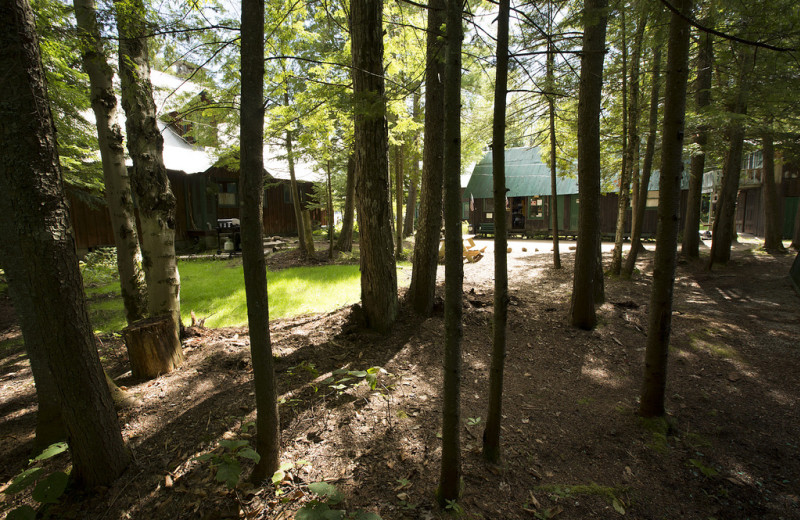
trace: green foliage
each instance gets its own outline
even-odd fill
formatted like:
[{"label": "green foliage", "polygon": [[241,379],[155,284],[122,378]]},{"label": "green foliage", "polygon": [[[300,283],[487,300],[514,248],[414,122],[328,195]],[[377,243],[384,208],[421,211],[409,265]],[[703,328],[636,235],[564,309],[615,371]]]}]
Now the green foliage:
[{"label": "green foliage", "polygon": [[202,462],[209,461],[211,465],[215,470],[215,478],[217,482],[223,483],[230,489],[235,488],[240,481],[242,468],[240,459],[248,459],[258,464],[260,458],[259,454],[249,446],[249,441],[244,440],[224,439],[219,442],[219,447],[222,448],[221,452],[210,452],[197,457],[195,459]]},{"label": "green foliage", "polygon": [[603,498],[621,515],[625,515],[625,505],[620,495],[627,491],[627,487],[621,487],[603,486],[593,482],[587,485],[576,485],[570,486],[555,484],[538,486],[533,490],[547,493],[562,498],[570,498],[576,496],[598,496]]},{"label": "green foliage", "polygon": [[689,465],[699,470],[705,477],[710,478],[718,475],[719,473],[715,468],[705,465],[701,460],[692,458],[689,461]]},{"label": "green foliage", "polygon": [[323,482],[309,483],[308,490],[316,496],[296,512],[295,520],[381,520],[381,517],[375,513],[358,510],[348,514],[346,510],[342,509],[332,509],[331,506],[341,505],[344,500],[344,496],[334,485]]},{"label": "green foliage", "polygon": [[88,78],[82,71],[78,42],[71,2],[66,3],[55,0],[33,0],[31,4],[36,14],[36,29],[40,39],[40,47],[48,88],[48,93],[58,138],[58,151],[65,182],[69,186],[85,189],[98,196],[103,189],[102,170],[97,153],[96,131],[91,123],[87,121],[82,112],[90,109]]},{"label": "green foliage", "polygon": [[[31,494],[32,499],[41,504],[37,511],[29,505],[20,506],[9,512],[7,518],[12,520],[33,519],[39,514],[47,515],[47,509],[49,505],[57,503],[66,490],[69,478],[65,472],[55,471],[48,474],[41,466],[35,465],[22,471],[14,477],[11,483],[2,494],[9,496],[19,493],[33,486]],[[65,442],[53,443],[30,461],[29,464],[45,461],[67,450],[68,446]]]}]

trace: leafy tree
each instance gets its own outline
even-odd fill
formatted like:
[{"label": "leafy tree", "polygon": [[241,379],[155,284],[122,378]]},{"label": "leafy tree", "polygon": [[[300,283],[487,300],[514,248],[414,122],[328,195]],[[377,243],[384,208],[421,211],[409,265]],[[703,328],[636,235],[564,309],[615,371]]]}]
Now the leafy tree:
[{"label": "leafy tree", "polygon": [[0,139],[6,152],[0,162],[0,230],[5,238],[0,246],[0,260],[8,276],[10,294],[21,319],[24,338],[42,349],[31,355],[41,356],[51,372],[60,400],[61,413],[68,436],[73,465],[72,477],[80,484],[89,488],[110,483],[126,468],[130,457],[124,446],[112,400],[105,382],[89,321],[63,187],[63,179],[58,159],[54,125],[47,99],[46,85],[31,8],[26,0],[4,2],[0,8],[0,19],[3,23],[0,39],[0,61],[5,71],[0,81],[0,93],[4,100],[0,112],[3,122]]},{"label": "leafy tree", "polygon": [[689,26],[685,18],[691,11],[691,0],[678,0],[675,5],[680,12],[672,14],[670,23],[666,79],[662,153],[659,196],[657,242],[654,264],[653,285],[651,294],[643,386],[640,402],[639,414],[645,417],[663,416],[668,351],[670,335],[679,217],[680,183],[683,168],[682,155],[687,82],[688,78]]}]

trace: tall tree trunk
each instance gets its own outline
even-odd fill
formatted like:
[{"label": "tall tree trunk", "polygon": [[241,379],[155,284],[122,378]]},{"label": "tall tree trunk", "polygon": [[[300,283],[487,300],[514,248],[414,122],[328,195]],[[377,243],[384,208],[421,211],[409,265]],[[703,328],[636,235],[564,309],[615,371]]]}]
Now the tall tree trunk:
[{"label": "tall tree trunk", "polygon": [[[708,125],[701,123],[695,129],[694,142],[699,150],[691,158],[691,167],[690,174],[681,253],[688,258],[699,258],[701,205],[702,201],[702,186],[709,129]],[[700,37],[701,42],[698,48],[695,100],[697,112],[702,116],[711,104],[712,70],[713,60],[713,36],[704,32]],[[706,26],[712,25],[706,21]]]},{"label": "tall tree trunk", "polygon": [[629,204],[630,184],[631,180],[630,173],[630,162],[633,157],[628,155],[629,132],[628,77],[628,54],[627,41],[626,6],[624,2],[621,9],[622,47],[622,162],[618,200],[617,217],[615,231],[615,244],[612,254],[612,260],[609,272],[614,275],[619,275],[621,270],[626,216]]},{"label": "tall tree trunk", "polygon": [[790,247],[796,250],[800,250],[800,204],[798,204],[797,211],[795,217],[795,224],[793,236],[792,241]]},{"label": "tall tree trunk", "polygon": [[559,209],[557,195],[557,156],[555,116],[556,103],[555,98],[554,60],[555,54],[552,31],[552,15],[548,12],[548,40],[546,70],[546,78],[548,94],[549,130],[550,154],[550,166],[551,198],[550,209],[553,249],[553,264],[555,269],[561,269],[558,220],[558,213]]},{"label": "tall tree trunk", "polygon": [[256,423],[256,451],[261,456],[250,477],[252,483],[261,483],[278,469],[280,450],[280,434],[276,383],[274,373],[269,324],[269,311],[267,290],[266,265],[263,248],[263,135],[264,113],[263,95],[264,59],[264,0],[242,0],[241,51],[242,83],[240,125],[242,198],[241,207],[242,255],[257,414]]},{"label": "tall tree trunk", "polygon": [[657,45],[653,50],[653,65],[648,128],[648,135],[642,167],[642,172],[637,200],[634,206],[634,215],[632,221],[631,246],[621,273],[624,277],[632,276],[638,254],[643,247],[641,243],[641,231],[646,209],[649,184],[651,175],[657,134],[658,112],[660,83],[661,47]]},{"label": "tall tree trunk", "polygon": [[775,170],[773,134],[767,130],[762,136],[763,164],[763,190],[765,214],[765,234],[764,249],[770,252],[780,252],[784,251],[782,240],[781,215],[775,177]]},{"label": "tall tree trunk", "polygon": [[578,173],[580,204],[579,211],[579,232],[575,262],[570,318],[573,326],[590,330],[596,325],[595,304],[595,286],[602,281],[602,268],[598,279],[597,253],[600,247],[599,211],[600,183],[600,161],[599,122],[602,94],[603,67],[607,19],[606,10],[606,0],[586,0],[584,6],[585,25],[581,61],[578,119],[581,130],[578,134]]},{"label": "tall tree trunk", "polygon": [[689,15],[692,0],[677,0],[676,6],[682,14],[673,14],[670,22],[665,97],[662,153],[659,196],[657,237],[645,359],[644,377],[639,412],[644,417],[662,416],[664,412],[664,403],[668,349],[670,339],[674,278],[677,256],[677,238],[678,234],[681,173],[683,169],[682,156],[689,47],[689,25],[682,15]]},{"label": "tall tree trunk", "polygon": [[434,300],[438,254],[442,216],[442,198],[444,142],[443,138],[444,120],[444,50],[441,29],[445,21],[445,0],[429,0],[427,29],[424,138],[423,149],[423,168],[421,188],[420,219],[414,250],[412,276],[408,293],[409,302],[416,313],[427,316],[432,312]]},{"label": "tall tree trunk", "polygon": [[403,246],[403,220],[402,216],[403,206],[403,176],[404,148],[404,144],[398,144],[395,148],[395,175],[396,197],[396,205],[395,209],[396,213],[395,223],[396,227],[395,246],[396,248],[395,255],[398,259],[402,256]]},{"label": "tall tree trunk", "polygon": [[335,222],[333,205],[332,190],[332,183],[331,178],[332,174],[331,169],[331,161],[329,158],[326,163],[327,183],[327,194],[326,192],[327,200],[328,231],[329,251],[329,259],[333,259],[334,255],[334,226]]},{"label": "tall tree trunk", "polygon": [[103,168],[106,202],[108,206],[117,254],[117,265],[126,318],[128,325],[147,316],[147,292],[144,273],[141,264],[142,260],[129,175],[125,162],[122,133],[118,122],[117,101],[113,86],[113,70],[107,63],[101,40],[94,0],[74,0],[75,14],[80,38],[83,67],[89,77],[91,104],[95,116],[99,147]]},{"label": "tall tree trunk", "polygon": [[493,122],[493,196],[495,219],[494,257],[495,261],[495,274],[493,316],[493,340],[490,372],[487,420],[483,436],[483,455],[489,462],[498,463],[501,457],[500,439],[501,433],[504,366],[506,355],[506,333],[508,317],[508,289],[506,215],[505,149],[506,103],[508,76],[508,49],[510,0],[500,0],[498,14],[496,62],[496,73]]},{"label": "tall tree trunk", "polygon": [[708,268],[712,268],[714,263],[726,263],[730,260],[731,246],[736,234],[735,217],[742,160],[743,145],[745,130],[741,117],[746,114],[749,91],[749,80],[748,75],[752,72],[752,68],[747,57],[743,55],[741,57],[736,99],[731,114],[731,118],[726,132],[729,144],[723,167],[721,186],[713,228],[712,244]]},{"label": "tall tree trunk", "polygon": [[640,138],[639,127],[641,104],[640,75],[644,34],[648,19],[648,11],[644,9],[639,19],[634,39],[634,44],[631,68],[630,91],[630,96],[628,115],[628,127],[629,135],[627,155],[629,159],[631,186],[630,196],[631,202],[631,236],[636,207],[638,200],[640,182]]},{"label": "tall tree trunk", "polygon": [[[419,145],[420,131],[417,130],[411,143],[409,154],[410,162],[410,169],[409,190],[407,199],[404,224],[403,229],[403,236],[407,237],[412,235],[414,231],[414,225],[417,197],[417,187],[419,183]],[[413,101],[412,118],[415,122],[419,120],[420,102],[419,88],[413,95]]]},{"label": "tall tree trunk", "polygon": [[109,484],[119,476],[131,459],[125,448],[111,397],[105,382],[88,316],[57,151],[55,129],[50,110],[33,14],[27,0],[5,1],[0,6],[0,65],[4,71],[0,81],[0,95],[4,101],[0,108],[0,142],[4,150],[0,160],[0,260],[7,275],[11,295],[28,344],[38,347],[52,376],[61,405],[61,414],[68,438],[73,467],[72,476],[76,482],[88,488]]},{"label": "tall tree trunk", "polygon": [[183,359],[178,333],[180,325],[180,279],[175,256],[176,200],[171,190],[163,160],[163,138],[156,124],[157,118],[156,109],[153,99],[147,43],[145,37],[144,5],[141,0],[122,1],[116,0],[115,7],[119,37],[119,64],[123,107],[125,111],[129,154],[133,162],[133,174],[131,180],[137,198],[142,232],[140,236],[148,295],[148,310],[151,317],[169,313],[175,322],[175,333],[171,341],[175,359]]},{"label": "tall tree trunk", "polygon": [[[286,133],[285,144],[287,155],[287,160],[290,176],[290,187],[292,203],[298,232],[299,248],[302,257],[306,258],[309,254],[307,244],[307,238],[305,235],[305,228],[302,215],[303,210],[300,198],[299,186],[296,179],[293,146],[293,132],[287,128]],[[289,104],[288,93],[284,93],[284,100],[287,107]]]},{"label": "tall tree trunk", "polygon": [[460,422],[461,343],[463,334],[462,313],[463,279],[462,241],[460,216],[461,208],[460,183],[461,131],[460,127],[461,87],[462,4],[461,0],[448,0],[446,12],[446,42],[444,88],[444,164],[443,168],[445,237],[445,348],[443,372],[442,437],[441,471],[437,496],[439,504],[443,506],[460,496],[461,476]]},{"label": "tall tree trunk", "polygon": [[336,245],[336,249],[342,252],[347,252],[352,251],[353,228],[355,200],[355,163],[354,156],[350,155],[348,159],[347,168],[345,205],[343,211],[342,224],[342,228]]},{"label": "tall tree trunk", "polygon": [[390,184],[388,168],[388,130],[386,120],[386,104],[383,73],[382,3],[366,0],[353,0],[351,4],[351,22],[354,94],[363,104],[360,110],[356,111],[354,131],[355,143],[356,185],[360,239],[361,291],[364,313],[369,327],[382,332],[388,332],[395,321],[398,309],[396,265],[392,247]]}]

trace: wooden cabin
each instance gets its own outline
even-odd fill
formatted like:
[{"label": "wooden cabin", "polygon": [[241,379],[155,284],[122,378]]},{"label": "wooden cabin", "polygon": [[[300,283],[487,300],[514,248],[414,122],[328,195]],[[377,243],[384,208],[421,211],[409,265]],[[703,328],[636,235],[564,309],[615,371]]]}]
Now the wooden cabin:
[{"label": "wooden cabin", "polygon": [[[217,247],[217,219],[239,218],[239,171],[213,165],[213,158],[203,149],[188,143],[175,133],[169,126],[161,125],[164,142],[164,160],[173,193],[176,198],[176,244],[179,248],[200,244],[210,247]],[[102,200],[93,200],[73,191],[68,197],[70,202],[73,228],[79,255],[100,247],[114,247],[114,241],[108,209]],[[263,218],[265,235],[296,235],[297,231],[288,175],[280,160],[267,160],[265,196]],[[307,165],[301,164],[297,167],[298,185],[302,203],[307,202],[312,192],[315,175]],[[325,218],[319,209],[312,212],[312,221],[322,222]]]},{"label": "wooden cabin", "polygon": [[[505,150],[506,186],[507,190],[505,219],[509,235],[516,235],[525,237],[552,236],[552,214],[553,208],[551,190],[550,167],[542,161],[538,147],[520,147]],[[495,219],[493,200],[492,152],[490,150],[475,167],[464,192],[464,218],[468,220],[474,233],[479,234],[483,231],[493,229]],[[578,210],[580,201],[577,178],[557,176],[556,203],[559,235],[576,237],[578,232]],[[615,236],[618,207],[618,193],[610,192],[602,195],[600,202],[600,228],[604,237]],[[655,236],[657,221],[658,187],[658,172],[654,172],[651,177],[643,226],[643,236]],[[685,207],[688,179],[685,174],[682,183],[681,208]],[[631,211],[629,207],[626,222],[626,236],[630,234]]]},{"label": "wooden cabin", "polygon": [[[756,151],[744,155],[742,166],[736,212],[736,231],[763,237],[765,232],[765,218],[763,180],[763,160],[761,151]],[[778,189],[778,200],[782,217],[782,235],[784,239],[791,239],[794,232],[800,199],[800,166],[792,164],[784,164],[780,156],[776,156],[774,176],[776,185]]]}]

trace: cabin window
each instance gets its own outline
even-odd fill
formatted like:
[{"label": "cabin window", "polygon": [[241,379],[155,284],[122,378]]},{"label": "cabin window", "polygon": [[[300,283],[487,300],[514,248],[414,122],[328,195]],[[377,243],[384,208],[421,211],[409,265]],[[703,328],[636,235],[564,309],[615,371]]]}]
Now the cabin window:
[{"label": "cabin window", "polygon": [[742,169],[755,169],[762,168],[763,164],[763,154],[761,150],[747,154],[743,160]]},{"label": "cabin window", "polygon": [[648,208],[658,208],[658,191],[649,191],[647,195],[646,206]]},{"label": "cabin window", "polygon": [[493,213],[489,212],[485,213],[485,220],[493,220]]},{"label": "cabin window", "polygon": [[234,207],[238,206],[238,184],[234,181],[221,181],[219,184],[220,188],[217,195],[218,201],[218,205],[221,207]]},{"label": "cabin window", "polygon": [[283,184],[283,188],[284,202],[286,204],[293,204],[291,193],[290,186],[289,184]]},{"label": "cabin window", "polygon": [[528,206],[528,219],[540,219],[544,218],[545,214],[545,198],[538,196],[536,197],[529,197]]},{"label": "cabin window", "polygon": [[462,202],[462,220],[468,219],[469,218],[470,208],[470,204],[467,202]]}]

